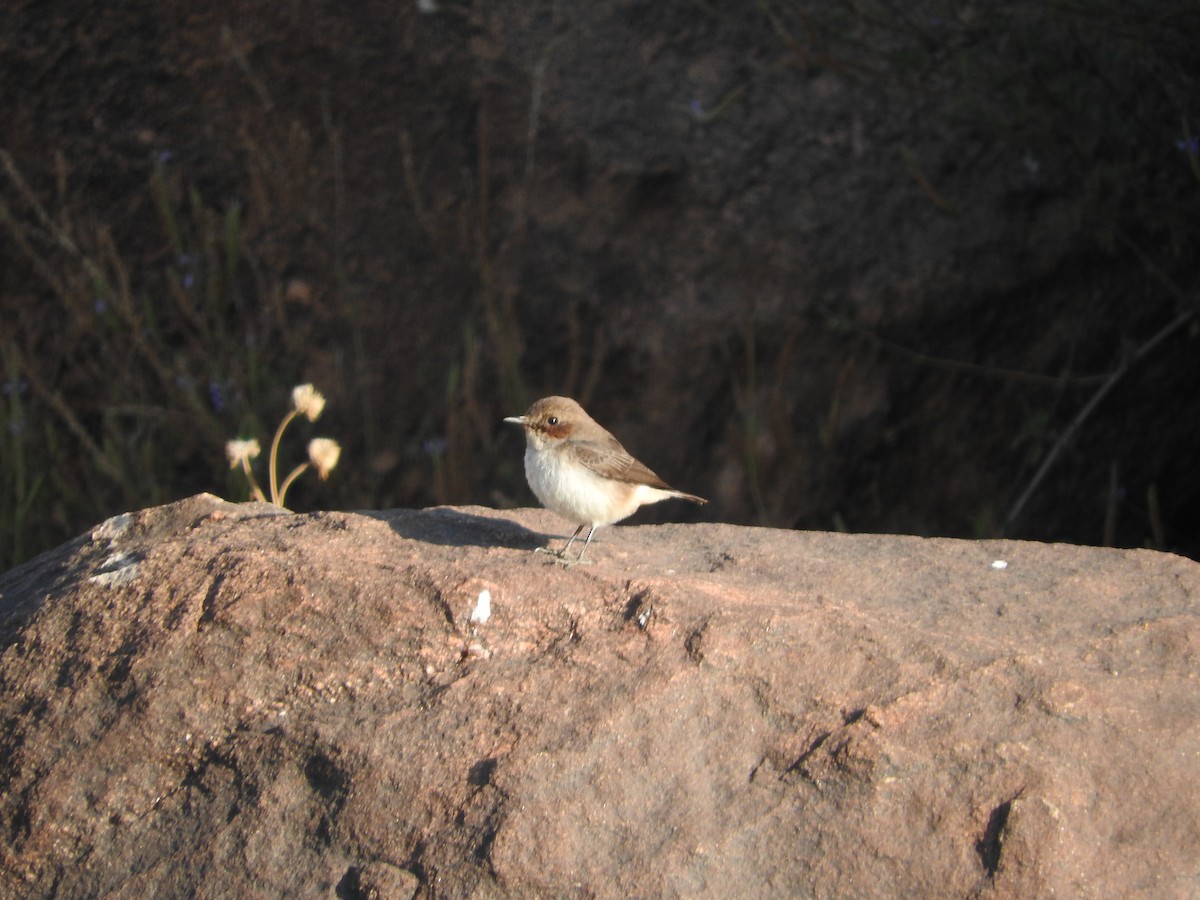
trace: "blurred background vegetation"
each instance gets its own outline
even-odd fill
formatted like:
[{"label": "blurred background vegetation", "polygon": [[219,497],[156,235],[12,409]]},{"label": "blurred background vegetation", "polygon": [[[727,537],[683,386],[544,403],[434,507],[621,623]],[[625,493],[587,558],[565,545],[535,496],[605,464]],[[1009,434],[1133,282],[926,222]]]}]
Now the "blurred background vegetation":
[{"label": "blurred background vegetation", "polygon": [[[471,503],[526,506],[519,436],[498,424],[544,393],[571,393],[671,483],[715,500],[705,511],[655,510],[642,518],[687,515],[783,527],[1014,537],[1153,547],[1200,555],[1200,366],[1196,316],[1200,278],[1200,7],[1166,2],[788,2],[389,4],[273,9],[227,0],[198,10],[178,3],[17,4],[0,35],[6,115],[0,162],[0,569],[8,568],[114,514],[207,490],[244,500],[246,481],[223,454],[229,438],[269,439],[296,383],[311,382],[330,399],[320,429],[343,445],[342,462],[328,481],[298,481],[288,500],[294,509]],[[284,454],[299,461],[312,429],[295,427]]]}]

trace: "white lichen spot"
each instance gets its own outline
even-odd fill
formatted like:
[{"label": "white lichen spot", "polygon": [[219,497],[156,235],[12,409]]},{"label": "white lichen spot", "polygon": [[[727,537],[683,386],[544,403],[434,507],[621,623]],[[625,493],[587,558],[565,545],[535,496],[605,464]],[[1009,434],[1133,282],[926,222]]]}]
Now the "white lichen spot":
[{"label": "white lichen spot", "polygon": [[484,624],[490,619],[491,613],[491,595],[489,589],[482,589],[479,594],[475,605],[470,614],[470,622],[476,624]]},{"label": "white lichen spot", "polygon": [[132,525],[134,521],[133,515],[127,512],[109,518],[92,530],[91,537],[93,541],[114,541],[124,534]]},{"label": "white lichen spot", "polygon": [[992,569],[1001,570],[1008,568],[1008,563],[1006,560],[996,559],[991,564]]},{"label": "white lichen spot", "polygon": [[97,573],[89,578],[90,582],[107,587],[115,587],[128,583],[138,576],[140,556],[128,553],[113,553],[101,565]]}]

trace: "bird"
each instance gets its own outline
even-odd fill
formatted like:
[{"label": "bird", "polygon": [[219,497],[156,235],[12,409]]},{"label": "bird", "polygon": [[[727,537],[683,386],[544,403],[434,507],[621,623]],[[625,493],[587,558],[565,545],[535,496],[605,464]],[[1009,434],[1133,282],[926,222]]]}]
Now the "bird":
[{"label": "bird", "polygon": [[[671,498],[679,498],[701,505],[709,502],[704,498],[674,489],[626,450],[615,437],[592,418],[576,400],[560,396],[549,396],[536,401],[524,415],[504,418],[505,422],[522,426],[526,437],[524,468],[529,486],[542,505],[578,526],[566,545],[558,552],[537,548],[542,552],[550,552],[564,563],[581,562],[597,528],[623,520],[642,506]],[[569,560],[566,553],[585,528],[590,530],[575,560]]]}]

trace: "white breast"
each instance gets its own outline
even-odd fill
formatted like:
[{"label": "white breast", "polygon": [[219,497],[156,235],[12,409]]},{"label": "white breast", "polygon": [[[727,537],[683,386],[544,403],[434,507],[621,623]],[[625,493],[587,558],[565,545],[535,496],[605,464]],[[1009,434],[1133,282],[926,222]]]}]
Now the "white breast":
[{"label": "white breast", "polygon": [[603,478],[581,464],[570,462],[560,448],[541,451],[527,446],[524,459],[527,481],[542,505],[574,523],[594,526],[610,524],[627,517],[641,505],[666,498],[669,493],[642,485],[635,486]]}]

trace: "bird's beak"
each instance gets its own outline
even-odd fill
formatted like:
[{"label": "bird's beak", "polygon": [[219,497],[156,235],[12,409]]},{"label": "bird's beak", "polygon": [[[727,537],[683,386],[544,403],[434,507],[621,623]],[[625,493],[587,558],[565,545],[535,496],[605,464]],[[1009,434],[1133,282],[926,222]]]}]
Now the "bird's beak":
[{"label": "bird's beak", "polygon": [[516,424],[522,426],[526,425],[526,418],[523,416],[517,416],[515,417],[507,417],[502,420],[505,422]]}]

